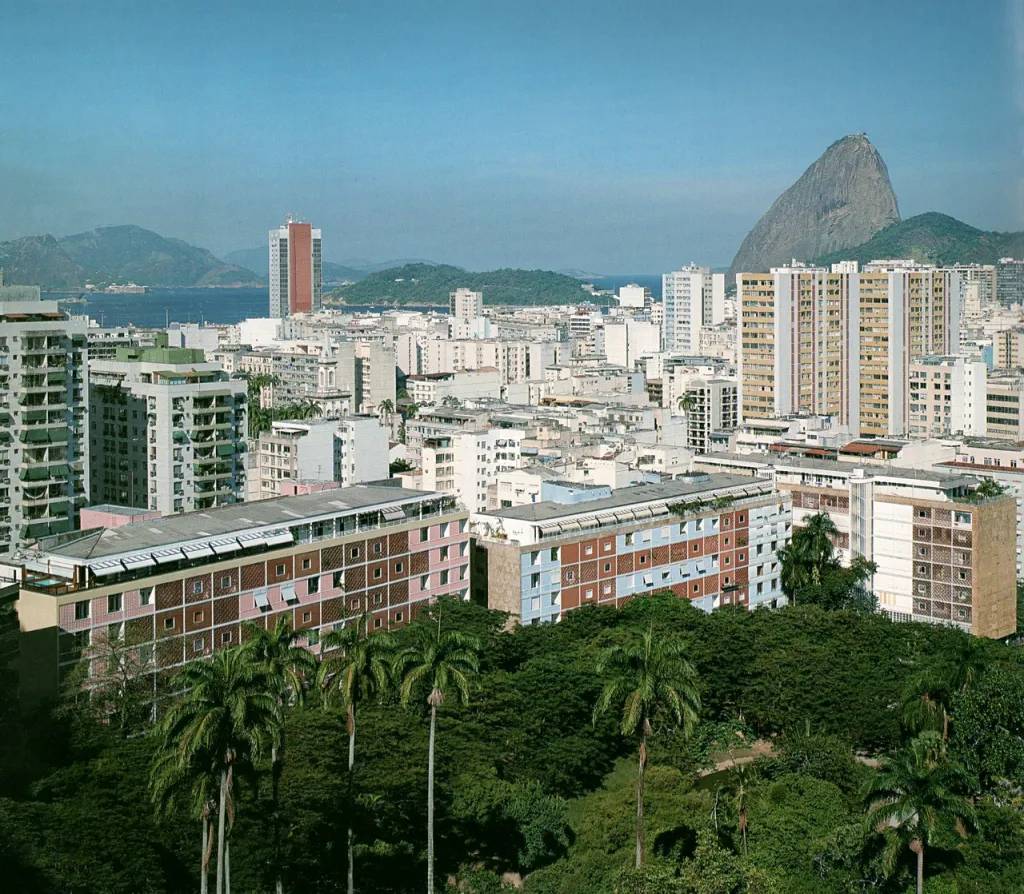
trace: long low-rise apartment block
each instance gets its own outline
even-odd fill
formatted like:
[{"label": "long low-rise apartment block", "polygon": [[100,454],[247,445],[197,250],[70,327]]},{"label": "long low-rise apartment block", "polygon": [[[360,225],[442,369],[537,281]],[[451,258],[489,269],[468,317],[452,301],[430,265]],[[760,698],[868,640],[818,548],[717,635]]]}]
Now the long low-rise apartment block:
[{"label": "long low-rise apartment block", "polygon": [[878,598],[880,609],[896,619],[951,624],[979,636],[999,638],[1016,632],[1016,499],[1010,494],[985,498],[976,494],[981,479],[954,471],[873,465],[765,454],[712,454],[696,458],[695,467],[708,472],[746,474],[771,481],[791,498],[794,525],[801,525],[809,516],[825,511],[839,529],[834,542],[845,560],[858,554],[874,562],[877,569],[868,585]]},{"label": "long low-rise apartment block", "polygon": [[590,604],[618,606],[633,597],[667,589],[708,611],[723,605],[777,605],[784,601],[778,552],[790,537],[791,515],[788,501],[771,483],[733,475],[698,475],[667,482],[624,487],[592,500],[575,494],[572,502],[547,501],[475,514],[474,590],[480,598],[485,593],[489,607],[509,612],[525,624],[559,620],[565,612]]},{"label": "long low-rise apartment block", "polygon": [[115,637],[139,650],[140,665],[159,677],[173,673],[184,663],[239,643],[244,620],[271,625],[281,616],[287,617],[315,651],[321,634],[362,613],[370,613],[372,630],[404,624],[425,603],[443,594],[466,598],[469,590],[469,539],[466,514],[449,495],[367,485],[273,499],[48,538],[21,557],[23,578],[17,606],[22,633],[21,670],[23,692],[41,697],[55,692],[63,675],[101,638]]}]

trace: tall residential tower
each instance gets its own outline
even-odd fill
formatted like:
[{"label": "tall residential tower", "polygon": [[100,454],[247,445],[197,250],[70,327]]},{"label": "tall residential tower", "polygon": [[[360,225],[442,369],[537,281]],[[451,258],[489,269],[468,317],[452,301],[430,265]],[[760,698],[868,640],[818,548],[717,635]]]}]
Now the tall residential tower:
[{"label": "tall residential tower", "polygon": [[322,270],[321,231],[310,224],[290,220],[284,225],[269,231],[269,271],[270,317],[279,318],[319,310],[321,306],[322,292]]},{"label": "tall residential tower", "polygon": [[701,328],[722,323],[725,318],[725,274],[714,274],[707,268],[691,264],[662,276],[662,300],[664,311],[662,330],[662,342],[664,351],[694,354],[699,350]]}]

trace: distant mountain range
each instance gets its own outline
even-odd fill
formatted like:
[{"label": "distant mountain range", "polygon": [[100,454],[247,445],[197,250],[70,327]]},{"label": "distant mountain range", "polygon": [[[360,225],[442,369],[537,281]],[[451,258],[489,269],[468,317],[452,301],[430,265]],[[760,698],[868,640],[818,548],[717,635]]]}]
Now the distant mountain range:
[{"label": "distant mountain range", "polygon": [[482,292],[486,304],[545,305],[578,303],[590,298],[580,281],[574,277],[555,272],[538,270],[502,269],[486,272],[471,272],[455,266],[414,263],[369,274],[358,282],[342,286],[330,293],[329,298],[339,303],[357,305],[384,303],[393,304],[447,304],[449,293],[457,288],[463,287]]},{"label": "distant mountain range", "polygon": [[252,270],[221,260],[205,249],[132,225],[101,228],[57,239],[51,235],[33,236],[0,243],[0,263],[7,282],[39,286],[44,289],[75,289],[90,283],[100,286],[108,284],[133,282],[141,285],[175,287],[244,285],[255,283],[260,279]]},{"label": "distant mountain range", "polygon": [[[324,260],[323,267],[324,283],[331,284],[359,281],[372,273],[413,263],[422,263],[429,264],[434,263],[423,259],[397,259],[380,262],[375,262],[364,259],[354,259],[337,263]],[[261,279],[265,280],[268,263],[268,248],[262,247],[234,251],[225,255],[225,260],[251,270],[259,271]]]},{"label": "distant mountain range", "polygon": [[856,260],[863,264],[875,259],[894,258],[910,258],[922,263],[950,264],[959,262],[993,264],[1003,257],[1024,258],[1024,232],[998,232],[981,230],[950,216],[936,212],[927,212],[888,226],[858,246],[829,253],[819,258],[817,263],[828,264],[844,260]]}]

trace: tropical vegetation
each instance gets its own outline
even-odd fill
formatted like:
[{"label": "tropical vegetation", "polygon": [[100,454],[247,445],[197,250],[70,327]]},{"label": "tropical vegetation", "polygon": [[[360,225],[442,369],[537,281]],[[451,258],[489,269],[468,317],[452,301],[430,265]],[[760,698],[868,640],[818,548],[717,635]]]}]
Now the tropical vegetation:
[{"label": "tropical vegetation", "polygon": [[[776,611],[726,607],[708,616],[667,592],[631,601],[619,609],[589,606],[567,614],[559,624],[520,627],[480,606],[443,600],[400,629],[374,633],[368,619],[353,617],[319,644],[325,658],[316,669],[295,652],[316,638],[275,622],[172,678],[151,712],[152,692],[99,674],[89,700],[69,693],[53,706],[20,705],[10,675],[0,675],[0,839],[6,886],[21,892],[360,892],[388,894],[429,890],[489,894],[520,889],[529,894],[906,894],[920,884],[928,894],[1018,892],[1024,872],[1024,666],[1017,646],[976,640],[953,628],[894,622],[853,605],[829,610],[812,598]],[[832,573],[821,539],[806,549],[803,594]]]}]

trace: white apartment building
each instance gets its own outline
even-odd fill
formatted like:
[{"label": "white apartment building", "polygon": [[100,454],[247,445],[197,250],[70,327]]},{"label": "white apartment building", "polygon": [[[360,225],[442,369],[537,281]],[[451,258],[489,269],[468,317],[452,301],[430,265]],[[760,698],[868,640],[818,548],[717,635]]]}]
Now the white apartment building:
[{"label": "white apartment building", "polygon": [[457,372],[410,376],[406,380],[406,387],[412,401],[420,406],[438,406],[448,399],[459,402],[480,398],[496,398],[500,397],[501,381],[499,372],[495,367]]},{"label": "white apartment building", "polygon": [[627,284],[618,289],[617,297],[620,307],[627,308],[641,309],[648,305],[652,299],[651,291],[649,288],[635,284]]},{"label": "white apartment building", "polygon": [[984,434],[985,428],[987,368],[985,363],[958,355],[921,357],[910,364],[908,435],[918,438],[946,437],[957,434],[972,435]]},{"label": "white apartment building", "polygon": [[282,482],[339,482],[342,487],[384,479],[389,476],[389,440],[387,431],[375,416],[350,416],[336,420],[293,420],[273,422],[271,430],[260,435],[257,447],[257,466],[253,478],[257,486],[251,492],[250,499],[267,499],[282,494]]},{"label": "white apartment building", "polygon": [[720,325],[725,319],[725,274],[712,274],[709,268],[691,264],[672,272],[664,274],[662,278],[662,303],[664,310],[662,326],[662,342],[664,350],[686,352],[694,354],[699,352],[701,327]]},{"label": "white apartment building", "polygon": [[424,438],[421,454],[421,487],[425,490],[435,490],[456,495],[464,505],[472,511],[485,511],[488,500],[488,489],[499,474],[519,468],[522,464],[521,445],[524,433],[516,430],[491,428],[475,430],[453,430]]},{"label": "white apartment building", "polygon": [[112,359],[92,361],[89,370],[90,499],[94,503],[108,503],[146,508],[167,514],[212,508],[245,500],[244,456],[247,433],[247,386],[243,380],[230,378],[217,363],[205,361],[202,350],[175,348],[119,349]]},{"label": "white apartment building", "polygon": [[[665,382],[664,395],[671,413],[685,417],[685,446],[695,453],[709,453],[712,448],[711,433],[732,431],[738,426],[738,381],[733,377],[708,377],[686,373],[682,368],[674,367]],[[680,408],[681,399],[692,406]]]},{"label": "white apartment building", "polygon": [[483,293],[465,288],[459,288],[449,293],[449,312],[452,317],[458,320],[471,320],[483,316]]},{"label": "white apartment building", "polygon": [[562,353],[560,343],[482,339],[436,339],[423,342],[420,348],[418,374],[425,375],[491,368],[498,369],[500,383],[504,385],[541,379],[545,368],[558,361]]},{"label": "white apartment building", "polygon": [[4,286],[0,277],[0,556],[6,556],[43,536],[70,531],[77,527],[77,514],[89,493],[86,320],[69,318],[54,301],[42,301],[38,287]]},{"label": "white apartment building", "polygon": [[648,358],[660,352],[661,333],[660,328],[651,322],[641,321],[626,318],[614,321],[607,321],[604,326],[606,359],[609,363],[632,369],[637,360]]}]

